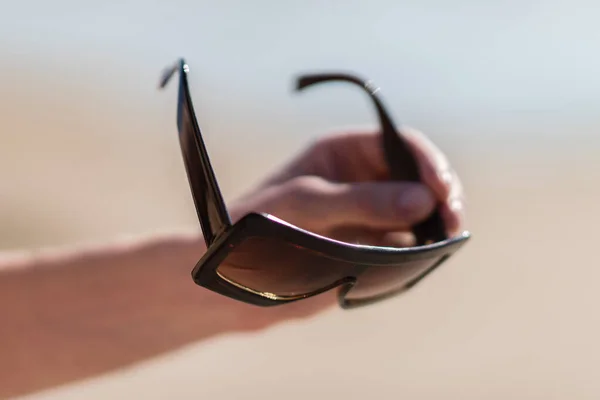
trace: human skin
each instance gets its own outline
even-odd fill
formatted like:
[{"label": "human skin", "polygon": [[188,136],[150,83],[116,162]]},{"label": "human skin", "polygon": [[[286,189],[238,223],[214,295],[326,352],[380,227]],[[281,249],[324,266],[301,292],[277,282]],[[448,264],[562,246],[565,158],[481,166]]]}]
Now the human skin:
[{"label": "human skin", "polygon": [[[108,243],[0,254],[0,398],[24,394],[108,372],[219,334],[262,330],[279,323],[313,316],[336,304],[335,294],[331,292],[280,307],[262,308],[235,301],[196,286],[190,278],[190,271],[206,249],[199,232],[175,232]],[[444,155],[420,132],[405,127],[401,133],[411,145],[420,167],[423,183],[389,182],[377,132],[347,132],[325,135],[228,207],[233,221],[251,211],[267,212],[302,228],[341,240],[400,246],[409,245],[406,234],[414,224],[425,219],[438,203],[450,234],[455,234],[463,227],[463,188]]]}]

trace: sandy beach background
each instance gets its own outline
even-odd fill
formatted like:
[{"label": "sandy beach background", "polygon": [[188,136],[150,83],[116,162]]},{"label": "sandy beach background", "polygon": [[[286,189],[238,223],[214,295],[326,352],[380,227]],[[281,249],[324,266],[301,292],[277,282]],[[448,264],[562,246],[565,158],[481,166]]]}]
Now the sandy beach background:
[{"label": "sandy beach background", "polygon": [[600,16],[600,6],[592,2],[525,1],[479,2],[465,0],[284,2],[271,0],[244,1],[96,2],[32,1],[2,6],[0,26],[0,248],[8,249],[102,240],[117,236],[197,226],[175,134],[175,87],[157,92],[157,79],[162,68],[182,55],[189,59],[194,100],[226,198],[232,198],[320,134],[336,126],[370,125],[374,117],[364,97],[353,89],[333,86],[298,96],[291,91],[293,77],[299,72],[328,69],[352,70],[376,80],[398,120],[424,130],[444,149],[464,180],[468,197],[468,226],[475,238],[456,258],[408,295],[360,311],[334,311],[307,322],[283,325],[260,334],[222,337],[104,376],[34,395],[28,399],[333,399],[597,399],[600,395],[600,312],[600,271],[597,254],[599,187],[600,34],[595,22]]}]

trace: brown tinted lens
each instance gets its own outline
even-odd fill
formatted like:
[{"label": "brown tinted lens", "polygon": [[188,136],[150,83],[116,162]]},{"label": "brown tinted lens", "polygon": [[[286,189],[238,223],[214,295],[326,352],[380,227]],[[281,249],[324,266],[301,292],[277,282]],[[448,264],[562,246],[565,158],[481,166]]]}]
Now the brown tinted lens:
[{"label": "brown tinted lens", "polygon": [[371,298],[395,291],[403,287],[428,270],[441,260],[439,258],[430,259],[406,262],[395,266],[374,266],[369,268],[360,274],[355,285],[346,296],[346,300],[358,300]]},{"label": "brown tinted lens", "polygon": [[321,253],[276,238],[250,237],[235,247],[222,262],[218,268],[217,273],[233,284],[243,287],[270,297],[293,297],[305,295],[323,289],[352,274],[355,270],[351,264],[332,259]]}]

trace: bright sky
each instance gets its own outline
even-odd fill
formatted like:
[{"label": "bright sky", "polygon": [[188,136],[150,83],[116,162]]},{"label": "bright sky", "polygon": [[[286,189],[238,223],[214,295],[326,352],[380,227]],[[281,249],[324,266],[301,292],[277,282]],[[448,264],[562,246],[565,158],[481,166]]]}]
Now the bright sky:
[{"label": "bright sky", "polygon": [[[133,90],[149,83],[165,64],[182,55],[186,57],[195,73],[193,82],[196,92],[210,93],[210,99],[225,104],[243,102],[246,108],[278,107],[286,114],[281,95],[290,88],[292,76],[300,71],[315,69],[350,69],[372,78],[383,87],[386,98],[407,116],[418,119],[423,110],[440,115],[454,115],[462,118],[477,113],[481,115],[538,115],[539,119],[558,118],[565,122],[571,118],[597,123],[600,106],[600,5],[594,1],[523,0],[493,1],[457,0],[372,1],[354,0],[290,2],[277,0],[163,1],[136,0],[91,2],[68,0],[38,1],[13,1],[0,12],[0,47],[2,51],[0,62],[40,62],[61,67],[75,62],[84,65],[101,65],[104,70],[128,68],[144,79],[130,81],[118,80],[114,84]],[[325,106],[326,95],[311,94],[303,107]],[[353,107],[354,97],[337,99],[342,109]],[[297,99],[288,106],[299,107]]]}]

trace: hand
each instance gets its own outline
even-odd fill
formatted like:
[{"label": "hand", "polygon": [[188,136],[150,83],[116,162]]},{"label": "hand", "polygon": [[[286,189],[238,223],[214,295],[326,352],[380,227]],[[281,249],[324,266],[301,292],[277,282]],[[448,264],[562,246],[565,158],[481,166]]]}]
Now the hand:
[{"label": "hand", "polygon": [[[0,365],[0,397],[18,395],[101,373],[219,334],[259,329],[281,322],[313,315],[335,304],[335,291],[283,306],[264,308],[251,306],[200,288],[190,281],[190,269],[202,255],[205,243],[196,230],[190,234],[170,234],[85,248],[81,247],[51,250],[0,258],[0,314],[3,318],[0,340],[4,345]],[[389,182],[376,133],[348,133],[329,136],[320,140],[231,206],[230,210],[234,221],[250,211],[268,212],[305,229],[351,242],[383,243],[401,246],[410,243],[406,235],[412,225],[425,218],[439,202],[449,230],[452,234],[462,227],[462,190],[458,179],[451,170],[444,156],[421,134],[407,129],[402,132],[414,148],[425,183]]]},{"label": "hand", "polygon": [[[442,152],[421,133],[405,127],[401,132],[411,146],[419,164],[423,183],[389,181],[387,169],[378,133],[353,132],[330,135],[320,139],[288,164],[234,204],[232,208],[232,216],[235,221],[250,211],[269,213],[304,229],[348,242],[378,245],[405,246],[413,244],[409,228],[430,216],[435,207],[439,206],[450,236],[458,233],[462,229],[464,205],[462,185]],[[333,295],[326,294],[311,299],[272,309],[248,308],[248,318],[260,325],[291,317],[309,315],[333,303]]]}]

